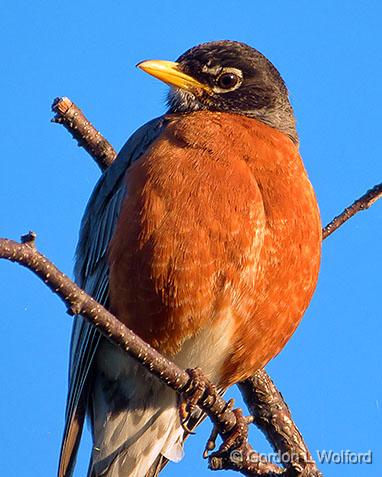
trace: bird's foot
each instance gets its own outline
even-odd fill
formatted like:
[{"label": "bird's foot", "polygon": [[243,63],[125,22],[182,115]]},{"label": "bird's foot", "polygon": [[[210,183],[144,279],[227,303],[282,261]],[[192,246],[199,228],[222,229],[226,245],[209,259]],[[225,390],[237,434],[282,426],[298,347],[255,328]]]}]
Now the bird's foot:
[{"label": "bird's foot", "polygon": [[216,396],[217,392],[216,388],[203,374],[199,368],[186,369],[186,371],[190,377],[188,385],[185,391],[187,395],[185,398],[182,394],[179,406],[179,411],[180,421],[183,428],[188,434],[194,434],[187,426],[188,421],[199,404],[204,402],[207,397]]},{"label": "bird's foot", "polygon": [[[216,447],[216,440],[219,434],[218,428],[215,424],[213,427],[210,435],[205,446],[205,449],[203,453],[203,458],[206,458],[205,459],[209,457],[209,452],[215,449]],[[234,399],[232,398],[227,401],[227,406],[224,408],[223,413],[227,410],[232,410],[234,405]]]},{"label": "bird's foot", "polygon": [[[231,411],[235,414],[236,422],[234,426],[226,435],[222,436],[223,441],[218,450],[210,454],[208,453],[216,447],[216,439],[219,434],[215,425],[206,445],[203,455],[204,458],[222,458],[234,451],[238,450],[248,442],[248,424],[253,423],[254,420],[252,416],[244,416],[241,409],[235,409]],[[232,409],[234,402],[232,399],[228,403],[230,407],[228,409]]]},{"label": "bird's foot", "polygon": [[[248,442],[248,424],[254,421],[253,416],[245,417],[240,409],[232,409],[234,405],[234,400],[230,399],[221,413],[222,416],[228,409],[235,415],[236,421],[233,427],[227,432],[221,435],[223,441],[218,450],[210,454],[208,454],[216,448],[216,440],[219,434],[217,427],[213,427],[211,434],[206,444],[203,457],[211,459],[216,458],[225,458],[234,451],[244,449]],[[199,368],[194,368],[185,370],[190,375],[190,379],[179,404],[179,411],[180,421],[183,428],[188,434],[193,434],[192,430],[187,427],[189,420],[196,408],[202,404],[207,405],[212,407],[216,401],[218,395],[216,387],[205,377]]]}]

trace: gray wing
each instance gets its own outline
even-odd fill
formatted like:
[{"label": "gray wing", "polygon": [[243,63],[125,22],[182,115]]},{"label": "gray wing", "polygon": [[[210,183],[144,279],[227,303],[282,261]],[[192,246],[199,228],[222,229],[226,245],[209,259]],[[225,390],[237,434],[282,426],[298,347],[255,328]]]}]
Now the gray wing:
[{"label": "gray wing", "polygon": [[[134,133],[124,146],[113,163],[103,174],[97,184],[90,198],[82,220],[79,239],[76,252],[75,277],[77,284],[104,306],[108,307],[108,276],[107,253],[108,244],[112,237],[122,201],[126,193],[126,189],[123,181],[125,173],[130,164],[139,158],[164,129],[166,120],[161,117],[148,122]],[[101,333],[80,316],[76,316],[73,327],[70,350],[69,383],[66,412],[66,419],[58,473],[59,477],[70,477],[73,472],[79,443],[86,411],[87,385],[94,356],[101,337]]]}]

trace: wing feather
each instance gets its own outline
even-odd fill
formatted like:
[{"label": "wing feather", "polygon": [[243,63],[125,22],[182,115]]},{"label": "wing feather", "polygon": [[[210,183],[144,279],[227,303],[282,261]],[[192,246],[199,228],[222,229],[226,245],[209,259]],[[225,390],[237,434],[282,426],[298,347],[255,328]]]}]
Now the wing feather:
[{"label": "wing feather", "polygon": [[[121,150],[113,164],[102,175],[93,192],[85,211],[81,226],[80,235],[76,253],[75,276],[77,284],[104,306],[108,306],[108,268],[106,255],[109,242],[112,237],[122,201],[126,193],[123,178],[128,167],[143,154],[150,145],[160,134],[165,126],[166,119],[161,117],[148,122],[134,133]],[[73,472],[85,415],[89,379],[93,361],[97,348],[102,337],[98,330],[88,323],[80,316],[76,316],[72,331],[69,372],[69,385],[66,410],[66,419],[61,451],[59,469],[58,473],[59,477],[70,477]]]}]

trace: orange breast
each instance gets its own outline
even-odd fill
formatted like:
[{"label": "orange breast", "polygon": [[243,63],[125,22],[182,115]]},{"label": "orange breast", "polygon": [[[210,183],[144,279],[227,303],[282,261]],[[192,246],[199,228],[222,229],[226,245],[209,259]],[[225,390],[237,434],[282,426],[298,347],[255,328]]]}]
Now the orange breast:
[{"label": "orange breast", "polygon": [[315,288],[319,266],[321,231],[316,200],[296,148],[290,140],[280,132],[249,118],[223,113],[198,112],[183,116],[174,116],[163,134],[127,172],[126,177],[128,191],[109,251],[111,308],[118,318],[156,348],[170,355],[177,353],[186,339],[192,337],[203,327],[216,325],[222,318],[222,310],[229,309],[234,331],[231,352],[227,355],[221,382],[230,384],[252,373],[279,352],[298,324]]}]

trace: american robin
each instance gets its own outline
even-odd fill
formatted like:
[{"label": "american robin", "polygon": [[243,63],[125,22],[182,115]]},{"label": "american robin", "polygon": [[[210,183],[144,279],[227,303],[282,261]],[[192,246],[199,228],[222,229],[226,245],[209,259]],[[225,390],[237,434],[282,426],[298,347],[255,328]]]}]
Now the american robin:
[{"label": "american robin", "polygon": [[[167,113],[149,122],[134,133],[95,187],[82,222],[75,269],[76,281],[98,301],[105,305],[126,325],[155,348],[183,368],[200,367],[211,381],[222,389],[246,378],[262,367],[281,350],[298,325],[315,289],[320,264],[321,226],[316,198],[299,154],[295,120],[285,84],[276,68],[258,51],[240,42],[219,41],[200,45],[184,53],[176,62],[143,61],[139,68],[170,85]],[[85,415],[90,417],[93,445],[88,477],[140,477],[155,475],[162,457],[178,462],[182,456],[185,431],[180,422],[176,394],[101,336],[98,331],[78,316],[75,322],[72,336],[66,423],[61,454],[59,477],[72,475]]]}]

